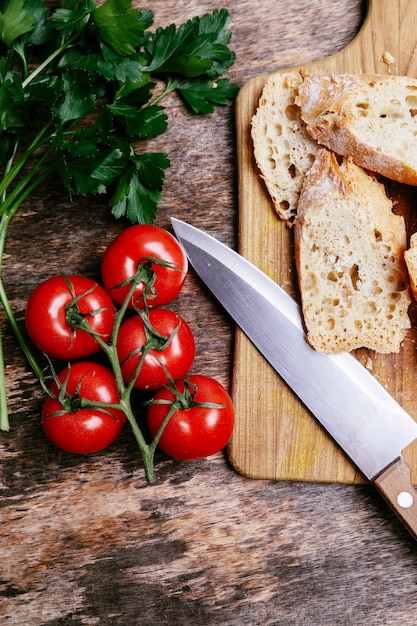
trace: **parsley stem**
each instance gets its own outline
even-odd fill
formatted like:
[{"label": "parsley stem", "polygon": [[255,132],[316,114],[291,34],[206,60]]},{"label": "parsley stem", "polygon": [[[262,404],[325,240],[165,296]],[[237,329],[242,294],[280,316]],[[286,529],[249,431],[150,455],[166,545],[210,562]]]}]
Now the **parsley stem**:
[{"label": "parsley stem", "polygon": [[7,391],[6,386],[5,368],[3,351],[2,340],[2,336],[1,321],[0,324],[0,431],[9,431],[10,427],[8,413]]},{"label": "parsley stem", "polygon": [[[12,153],[7,163],[6,164],[4,177],[7,173],[9,173],[13,166],[14,159],[16,154],[19,143],[19,138],[16,138],[15,141],[13,148]],[[5,187],[2,191],[1,196],[1,201],[4,202],[6,198],[7,189]]]},{"label": "parsley stem", "polygon": [[[8,215],[10,219],[16,212],[22,203],[30,193],[36,189],[51,172],[53,170],[53,166],[44,166],[42,162],[40,161],[25,178],[21,180],[0,205],[0,215]],[[37,178],[33,181],[31,180],[35,177]]]},{"label": "parsley stem", "polygon": [[47,58],[40,64],[36,68],[22,83],[22,87],[24,88],[35,78],[45,70],[48,66],[54,60],[73,44],[73,42],[79,39],[79,32],[76,35],[69,39],[58,48]]},{"label": "parsley stem", "polygon": [[[5,198],[5,193],[10,185],[25,165],[30,156],[35,152],[35,150],[45,143],[45,135],[52,123],[52,121],[44,126],[33,140],[25,151],[12,166],[12,159],[9,160],[8,166],[4,175],[0,182],[0,194],[3,198],[1,209],[3,213],[3,206]],[[17,143],[15,146],[14,155],[17,149]],[[45,160],[45,154],[41,161]],[[31,173],[33,173],[33,169]]]},{"label": "parsley stem", "polygon": [[[4,176],[0,183],[0,194],[1,198],[0,211],[1,216],[0,227],[0,300],[7,318],[9,325],[15,336],[34,374],[41,383],[45,380],[42,370],[24,338],[9,302],[2,278],[3,262],[7,231],[12,218],[22,203],[43,180],[48,176],[51,169],[43,166],[46,155],[42,157],[38,163],[24,179],[15,187],[11,193],[7,194],[8,188],[27,161],[29,157],[44,141],[44,136],[50,125],[46,125],[38,134],[24,153],[17,162],[12,164],[18,148],[18,141],[16,140],[11,156],[6,165]],[[6,431],[10,429],[9,421],[3,345],[0,328],[0,430]]]},{"label": "parsley stem", "polygon": [[[0,224],[0,301],[6,314],[10,326],[29,364],[38,380],[43,380],[44,376],[42,370],[24,338],[21,332],[12,309],[5,290],[2,278],[2,263],[4,252],[7,231],[9,223],[15,211],[10,214],[7,213],[3,215]],[[33,186],[26,192],[27,196],[31,193]],[[18,206],[14,209],[17,210]],[[1,357],[4,358],[2,353]]]},{"label": "parsley stem", "polygon": [[[15,336],[19,343],[21,348],[35,375],[39,381],[44,379],[43,372],[36,359],[29,348],[20,330],[6,294],[2,280],[0,278],[0,299],[6,314],[10,326]],[[0,357],[3,358],[3,353]]]},{"label": "parsley stem", "polygon": [[[50,169],[46,169],[39,177],[39,168],[34,168],[32,171],[5,200],[1,205],[2,215],[0,223],[0,301],[6,314],[9,324],[34,374],[39,381],[44,381],[44,376],[42,370],[24,338],[15,317],[5,290],[2,278],[3,262],[7,231],[12,218],[22,203],[32,192],[49,174]],[[2,341],[0,335],[0,430],[9,430],[9,423],[6,394],[7,394],[5,376],[4,357]],[[32,176],[36,176],[36,179],[31,182]],[[5,198],[5,189],[2,194]]]},{"label": "parsley stem", "polygon": [[177,87],[180,82],[180,79],[176,78],[174,79],[170,77],[168,80],[165,88],[159,95],[154,98],[152,102],[148,103],[147,107],[151,104],[154,105],[158,103],[166,96],[170,93],[176,90]]}]

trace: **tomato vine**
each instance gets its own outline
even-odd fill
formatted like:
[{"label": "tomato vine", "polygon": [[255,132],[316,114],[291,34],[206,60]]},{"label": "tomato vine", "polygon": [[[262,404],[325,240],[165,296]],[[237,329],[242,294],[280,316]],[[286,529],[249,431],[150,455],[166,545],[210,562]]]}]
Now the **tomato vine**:
[{"label": "tomato vine", "polygon": [[[159,302],[170,303],[180,294],[189,266],[182,246],[170,233],[156,226],[136,225],[126,229],[112,241],[103,254],[104,259],[112,251],[110,267],[102,263],[101,269],[108,273],[111,287],[108,291],[90,279],[77,276],[61,276],[49,278],[35,288],[28,300],[26,311],[26,326],[34,344],[46,354],[54,380],[50,389],[43,374],[38,375],[40,384],[47,396],[42,413],[42,421],[45,432],[52,442],[70,452],[95,452],[113,443],[127,419],[137,442],[147,481],[155,482],[154,457],[157,446],[173,457],[185,460],[213,454],[223,448],[231,437],[234,417],[232,403],[225,389],[216,380],[201,376],[188,377],[194,361],[196,349],[193,333],[185,320],[172,310],[153,306]],[[140,390],[147,410],[149,432],[144,431],[137,418],[133,398],[133,390]],[[64,360],[66,354],[70,361],[66,369],[56,375],[52,359]],[[98,353],[109,363],[106,367],[96,361],[82,359]],[[139,254],[139,250],[148,252],[150,248],[164,250],[160,257]],[[98,328],[93,324],[107,313],[106,325]],[[142,241],[142,248],[138,248],[138,231],[147,235]],[[121,286],[126,290],[124,300],[119,302]],[[121,284],[113,283],[114,273],[121,278]],[[130,276],[119,271],[130,266]],[[165,428],[171,428],[173,435],[166,436]],[[134,265],[130,263],[132,253],[135,260]],[[148,401],[149,393],[155,398]],[[181,427],[188,419],[190,424]],[[142,297],[137,298],[138,288]],[[113,255],[117,249],[117,261]]]}]

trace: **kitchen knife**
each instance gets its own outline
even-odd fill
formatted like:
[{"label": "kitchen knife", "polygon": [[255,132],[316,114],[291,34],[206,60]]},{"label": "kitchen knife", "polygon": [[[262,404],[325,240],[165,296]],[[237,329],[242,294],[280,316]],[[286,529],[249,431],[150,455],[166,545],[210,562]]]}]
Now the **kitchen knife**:
[{"label": "kitchen knife", "polygon": [[264,273],[236,252],[205,232],[182,221],[172,218],[173,229],[196,272],[225,309],[263,355],[361,471],[377,488],[413,535],[417,539],[417,495],[412,483],[411,471],[402,455],[404,448],[417,438],[417,424],[357,359],[350,354],[330,355],[316,351],[308,344],[303,327],[300,308],[293,298]]}]

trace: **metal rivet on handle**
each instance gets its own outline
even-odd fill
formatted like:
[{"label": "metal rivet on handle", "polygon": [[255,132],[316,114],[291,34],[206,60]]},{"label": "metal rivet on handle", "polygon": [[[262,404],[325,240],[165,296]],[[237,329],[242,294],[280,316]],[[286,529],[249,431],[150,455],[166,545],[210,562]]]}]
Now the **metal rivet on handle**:
[{"label": "metal rivet on handle", "polygon": [[402,492],[398,494],[397,498],[397,502],[399,506],[406,509],[411,507],[413,505],[414,499],[412,494],[408,492]]}]

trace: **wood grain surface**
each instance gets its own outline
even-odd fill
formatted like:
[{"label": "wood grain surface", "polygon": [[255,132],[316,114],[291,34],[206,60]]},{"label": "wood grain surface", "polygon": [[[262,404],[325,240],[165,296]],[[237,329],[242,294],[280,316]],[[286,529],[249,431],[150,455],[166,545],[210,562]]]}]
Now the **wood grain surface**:
[{"label": "wood grain surface", "polygon": [[[230,460],[234,467],[247,477],[260,478],[357,483],[365,480],[360,473],[246,338],[238,332],[236,343],[233,394],[239,418],[229,450]],[[297,298],[297,278],[294,263],[293,230],[277,218],[254,161],[250,127],[267,76],[261,75],[249,80],[240,91],[236,108],[239,202],[239,248],[242,254]],[[343,49],[328,57],[303,65],[306,71],[314,73],[370,73],[417,76],[417,24],[416,3],[412,1],[373,0],[369,4],[363,25],[356,37]],[[356,350],[356,356],[411,415],[417,419],[417,369],[415,348],[417,327],[413,326],[407,335],[399,354],[383,355],[364,349]],[[406,214],[409,230],[415,232],[415,200],[414,189],[386,181],[388,192],[395,202],[394,209]],[[404,453],[417,481],[417,440]],[[390,56],[391,63],[386,63],[387,52]]]},{"label": "wood grain surface", "polygon": [[[250,480],[234,471],[223,453],[199,462],[179,463],[158,454],[155,486],[147,486],[132,435],[127,427],[110,450],[83,458],[58,451],[44,439],[38,420],[43,397],[5,326],[5,315],[0,311],[7,361],[7,377],[11,419],[11,432],[0,436],[0,617],[6,626],[220,626],[414,626],[416,622],[416,544],[374,490],[366,485],[326,484],[286,481]],[[171,214],[208,230],[229,245],[237,247],[238,222],[236,140],[233,105],[205,119],[194,119],[173,96],[169,104],[170,130],[151,146],[168,152],[172,161],[157,224],[168,227]],[[12,222],[3,277],[19,321],[22,325],[26,298],[37,282],[62,270],[97,277],[98,262],[106,245],[125,224],[112,221],[104,198],[69,201],[62,189],[50,181],[30,200]],[[284,67],[326,57],[345,47],[358,31],[363,19],[364,7],[360,0],[300,0],[291,4],[280,0],[232,0],[227,4],[232,16],[233,46],[238,58],[229,76],[242,87],[251,78]],[[198,354],[193,372],[213,375],[230,389],[232,383],[234,327],[192,273],[175,305],[194,329]],[[152,0],[156,25],[168,25],[220,7],[214,0]]]}]

